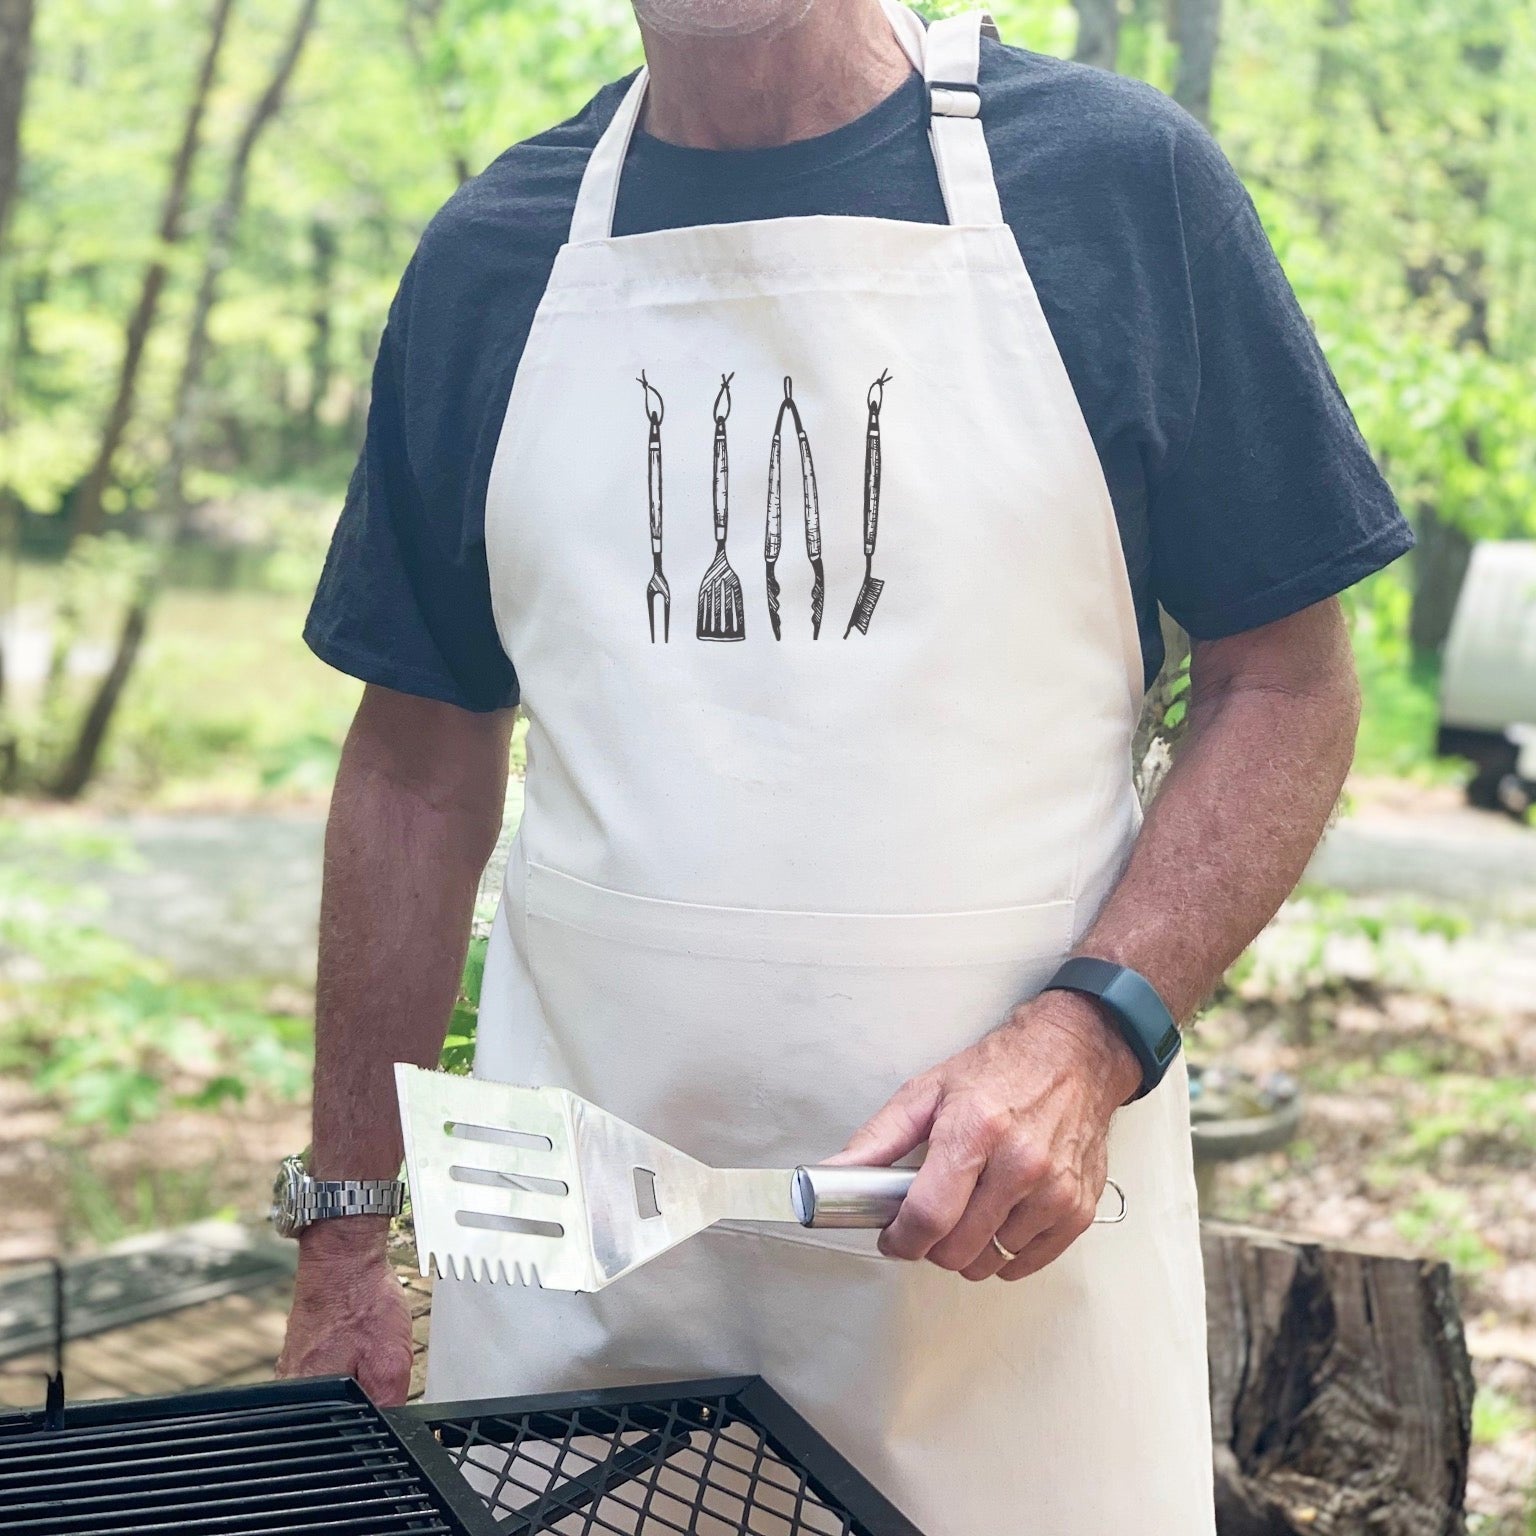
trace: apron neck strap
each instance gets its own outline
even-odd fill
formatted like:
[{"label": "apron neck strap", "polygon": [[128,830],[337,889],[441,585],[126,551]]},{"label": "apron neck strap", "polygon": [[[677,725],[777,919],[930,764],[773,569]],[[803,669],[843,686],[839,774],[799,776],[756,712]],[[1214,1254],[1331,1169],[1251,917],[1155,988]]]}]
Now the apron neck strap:
[{"label": "apron neck strap", "polygon": [[[996,27],[984,12],[976,11],[938,20],[925,27],[919,17],[899,0],[880,0],[900,44],[927,84],[930,141],[950,223],[958,225],[998,225],[1003,219],[980,117],[981,100],[978,84],[980,33],[996,37]],[[589,157],[574,206],[569,236],[572,245],[610,239],[620,174],[648,87],[648,69],[642,66]]]}]

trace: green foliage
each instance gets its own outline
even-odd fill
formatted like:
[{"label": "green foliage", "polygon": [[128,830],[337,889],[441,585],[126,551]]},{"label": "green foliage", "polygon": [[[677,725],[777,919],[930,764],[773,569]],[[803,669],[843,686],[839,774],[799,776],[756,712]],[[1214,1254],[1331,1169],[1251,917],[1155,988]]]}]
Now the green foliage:
[{"label": "green foliage", "polygon": [[1505,1438],[1524,1434],[1536,1428],[1536,1416],[1523,1402],[1509,1394],[1485,1387],[1478,1391],[1473,1404],[1472,1427],[1473,1443],[1480,1445],[1492,1445]]},{"label": "green foliage", "polygon": [[255,1093],[277,1099],[296,1100],[309,1086],[311,1021],[271,1006],[260,983],[183,981],[101,930],[91,919],[99,901],[74,873],[81,861],[111,854],[111,844],[70,832],[0,820],[0,1071],[21,1074],[62,1106],[71,1125],[114,1135],[173,1108],[210,1109]]},{"label": "green foliage", "polygon": [[[1226,14],[1215,91],[1216,133],[1245,180],[1376,455],[1408,510],[1427,506],[1473,537],[1536,535],[1536,197],[1528,171],[1536,139],[1536,14],[1525,0],[1351,0],[1349,7],[1254,0]],[[240,580],[295,594],[309,591],[365,416],[373,350],[400,273],[426,222],[457,187],[514,141],[573,113],[599,85],[639,62],[638,38],[625,0],[353,1],[323,8],[285,110],[257,151],[244,223],[210,323],[213,345],[188,485],[224,542],[235,524]],[[159,250],[154,230],[211,8],[205,0],[58,0],[41,8],[24,135],[23,182],[0,283],[0,491],[40,519],[57,520],[91,458],[146,263],[163,257],[170,272],[108,509],[131,532],[152,508],[207,222],[239,126],[293,14],[282,0],[237,5],[208,114],[181,245]],[[324,784],[333,718],[308,715],[291,733],[249,723],[231,688],[209,688],[209,710],[135,686],[108,750],[107,775],[135,792],[192,778],[210,763],[241,761],[244,789],[305,793]],[[1370,771],[1456,772],[1433,762],[1434,677],[1414,669],[1401,640],[1408,600],[1398,571],[1379,579],[1353,604],[1367,703],[1359,762]],[[1123,9],[1119,68],[1168,89],[1177,63],[1163,6],[1138,2]],[[1045,52],[1070,53],[1077,33],[1073,8],[1056,0],[1007,0],[995,9],[1007,39]],[[24,722],[24,745],[59,751],[84,698],[79,686],[56,699],[53,718]],[[122,600],[103,588],[88,606],[110,629]],[[161,647],[140,668],[167,670],[181,658]],[[928,15],[962,9],[970,0],[932,0]]]},{"label": "green foliage", "polygon": [[441,1066],[452,1073],[467,1074],[472,1069],[486,951],[488,940],[478,936],[471,940],[459,992],[451,1018],[441,1058]]},{"label": "green foliage", "polygon": [[1457,1077],[1442,1080],[1439,1086],[1442,1103],[1435,1113],[1414,1118],[1408,1132],[1409,1157],[1430,1165],[1446,1159],[1463,1160],[1474,1155],[1483,1161],[1507,1160],[1527,1163],[1536,1151],[1536,1081],[1523,1077]]},{"label": "green foliage", "polygon": [[1438,716],[1438,662],[1415,654],[1408,640],[1409,592],[1395,572],[1385,571],[1345,595],[1362,695],[1362,712],[1355,762],[1358,771],[1373,774],[1409,775],[1429,781],[1456,781],[1466,777],[1466,765],[1434,756]]},{"label": "green foliage", "polygon": [[[99,784],[108,797],[181,804],[190,799],[245,802],[260,798],[312,799],[328,793],[360,684],[318,663],[301,638],[308,592],[172,588],[162,597],[153,615],[140,664],[130,681],[108,741]],[[67,568],[27,566],[21,572],[20,602],[24,611],[38,612],[57,605],[69,589],[81,614],[77,643],[100,650],[111,644],[118,612],[115,600],[132,576],[133,545],[120,537],[106,543],[123,551],[124,565],[113,566],[96,540],[82,542]],[[50,711],[41,712],[35,690],[13,698],[8,722],[23,734],[26,760],[43,765],[56,757],[65,729],[86,695],[90,680],[76,677],[59,695]]]},{"label": "green foliage", "polygon": [[1339,966],[1339,946],[1346,945],[1365,952],[1374,975],[1410,976],[1416,973],[1415,941],[1429,935],[1454,941],[1470,931],[1470,921],[1464,913],[1410,898],[1368,905],[1340,890],[1299,886],[1295,905],[1280,937],[1285,942],[1246,951],[1229,971],[1223,985],[1229,992],[1257,991],[1276,1000],[1293,1001],[1345,992],[1357,983]]},{"label": "green foliage", "polygon": [[1477,1275],[1497,1266],[1501,1256],[1480,1235],[1467,1197],[1462,1191],[1437,1185],[1419,1191],[1409,1203],[1394,1214],[1394,1225],[1399,1235],[1415,1249],[1434,1253],[1448,1262],[1462,1275]]}]

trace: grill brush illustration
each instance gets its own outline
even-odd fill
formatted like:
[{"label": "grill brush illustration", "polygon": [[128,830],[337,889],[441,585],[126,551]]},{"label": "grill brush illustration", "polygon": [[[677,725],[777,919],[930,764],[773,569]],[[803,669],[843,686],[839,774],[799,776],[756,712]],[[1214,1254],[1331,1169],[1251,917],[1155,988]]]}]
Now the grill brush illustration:
[{"label": "grill brush illustration", "polygon": [[[663,641],[669,641],[670,617],[670,590],[662,569],[663,507],[661,428],[664,413],[664,402],[659,392],[649,385],[643,369],[638,379],[645,392],[645,406],[649,424],[648,453],[648,506],[650,538],[653,557],[653,573],[646,589],[646,595],[651,642],[655,640],[655,610],[659,599],[663,615]],[[652,410],[650,402],[654,395],[657,407]]]},{"label": "grill brush illustration", "polygon": [[713,454],[713,513],[716,553],[704,576],[699,592],[697,634],[700,640],[737,641],[745,639],[742,591],[739,579],[727,560],[726,545],[728,522],[728,464],[726,422],[730,409],[730,384],[733,375],[722,375],[722,384],[714,403],[715,428]]},{"label": "grill brush illustration", "polygon": [[864,492],[864,551],[866,563],[865,577],[853,609],[844,638],[856,627],[865,635],[885,582],[872,576],[872,562],[876,545],[879,509],[881,469],[881,439],[879,418],[883,400],[883,388],[890,380],[889,372],[883,372],[870,388],[867,397],[868,417],[867,421]]},{"label": "grill brush illustration", "polygon": [[765,535],[765,560],[769,613],[775,639],[780,638],[779,598],[781,592],[774,568],[781,548],[782,528],[781,477],[781,442],[783,422],[786,412],[792,417],[796,432],[801,466],[803,509],[807,553],[813,571],[812,610],[813,638],[819,638],[824,603],[825,581],[822,559],[819,502],[810,445],[793,394],[792,379],[787,375],[784,379],[784,395],[776,420],[770,453],[767,511]]},{"label": "grill brush illustration", "polygon": [[[877,1228],[890,1225],[918,1171],[905,1168],[816,1167],[716,1170],[564,1089],[519,1086],[430,1071],[398,1062],[395,1071],[421,1273],[515,1283],[568,1291],[596,1292],[720,1220],[780,1222],[819,1228]],[[1118,1185],[1108,1181],[1120,1201],[1116,1215],[1095,1218],[1104,1224],[1123,1220],[1127,1204]]]}]

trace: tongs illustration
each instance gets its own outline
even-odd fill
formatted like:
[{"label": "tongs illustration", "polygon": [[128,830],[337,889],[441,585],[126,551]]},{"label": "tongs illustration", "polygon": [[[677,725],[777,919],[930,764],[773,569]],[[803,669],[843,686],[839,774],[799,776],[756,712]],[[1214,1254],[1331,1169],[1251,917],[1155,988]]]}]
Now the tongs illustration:
[{"label": "tongs illustration", "polygon": [[784,396],[777,415],[770,451],[765,536],[765,559],[767,594],[771,627],[776,640],[780,638],[780,589],[775,570],[782,539],[781,470],[781,435],[786,412],[792,417],[796,431],[802,475],[803,511],[807,552],[813,573],[812,604],[813,639],[819,637],[824,602],[825,580],[822,560],[819,506],[814,466],[809,443],[792,391],[792,377],[784,376]]}]

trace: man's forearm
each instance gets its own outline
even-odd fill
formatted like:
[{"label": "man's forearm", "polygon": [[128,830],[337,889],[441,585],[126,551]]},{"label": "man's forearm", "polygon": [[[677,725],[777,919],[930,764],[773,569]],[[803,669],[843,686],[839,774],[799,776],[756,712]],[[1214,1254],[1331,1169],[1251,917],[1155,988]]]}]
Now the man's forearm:
[{"label": "man's forearm", "polygon": [[1359,704],[1346,626],[1336,603],[1328,602],[1246,636],[1195,646],[1188,728],[1164,787],[1151,805],[1127,868],[1078,949],[1131,967],[1148,976],[1180,1021],[1191,1015],[1298,882],[1336,803],[1353,754]]},{"label": "man's forearm", "polygon": [[[421,717],[435,707],[370,690],[344,749],[327,828],[317,995],[316,1059],[311,1170],[319,1178],[394,1178],[403,1158],[391,1069],[397,1059],[435,1066],[461,975],[477,884],[499,829],[511,717],[478,721],[454,710],[447,738]],[[354,1218],[308,1228],[303,1241],[310,1246],[382,1236],[385,1222]]]}]

